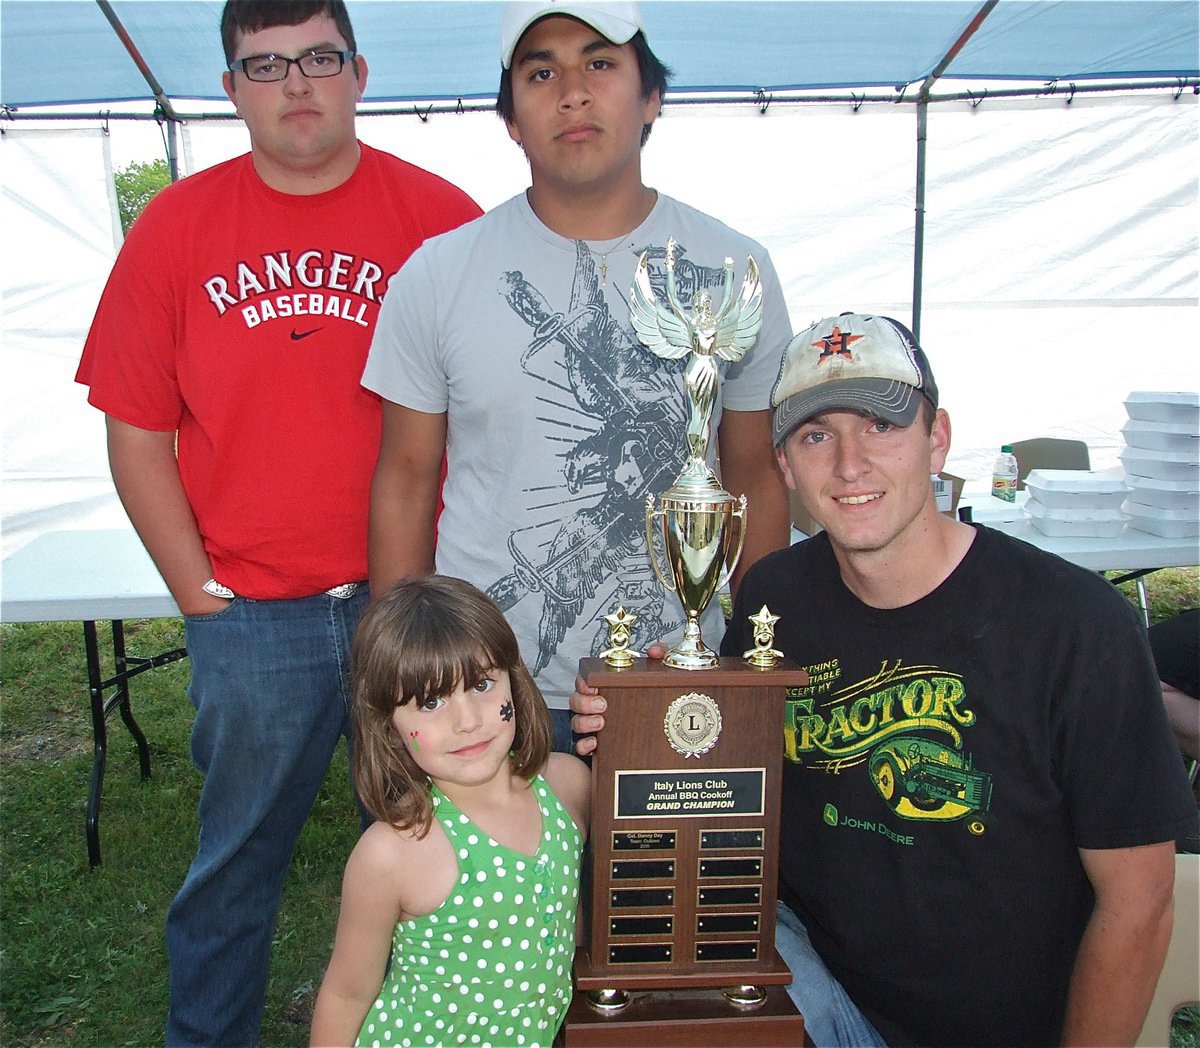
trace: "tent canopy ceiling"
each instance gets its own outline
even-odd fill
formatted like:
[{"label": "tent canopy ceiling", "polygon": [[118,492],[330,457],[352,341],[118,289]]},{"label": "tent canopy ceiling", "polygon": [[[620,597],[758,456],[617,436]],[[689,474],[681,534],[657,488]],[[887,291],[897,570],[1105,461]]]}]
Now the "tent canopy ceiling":
[{"label": "tent canopy ceiling", "polygon": [[[646,0],[644,7],[651,47],[676,71],[671,88],[678,93],[901,86],[924,80],[947,54],[981,7],[982,0],[733,0]],[[945,72],[953,78],[1079,81],[1200,76],[1200,6],[1193,0],[1001,0]],[[360,47],[371,64],[366,100],[376,103],[493,97],[499,79],[499,3],[462,0],[348,0]],[[87,105],[152,99],[154,94],[99,5],[91,0],[0,0],[0,104],[12,108],[48,105]],[[211,0],[112,0],[111,8],[168,100],[225,101],[219,83],[223,64],[217,32],[222,4]]]}]

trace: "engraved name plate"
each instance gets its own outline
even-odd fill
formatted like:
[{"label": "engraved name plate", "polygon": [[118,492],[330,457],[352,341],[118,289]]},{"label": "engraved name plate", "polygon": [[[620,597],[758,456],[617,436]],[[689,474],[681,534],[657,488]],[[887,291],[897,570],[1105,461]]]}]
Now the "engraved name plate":
[{"label": "engraved name plate", "polygon": [[713,850],[750,849],[763,850],[764,844],[764,834],[762,830],[717,830],[713,831],[703,831],[700,835],[700,850]]},{"label": "engraved name plate", "polygon": [[668,936],[673,934],[674,928],[672,916],[640,916],[636,917],[618,917],[610,919],[610,936],[626,936],[645,935]]},{"label": "engraved name plate", "polygon": [[715,942],[697,943],[696,948],[696,960],[704,962],[714,962],[740,960],[745,961],[755,960],[758,956],[758,942]]},{"label": "engraved name plate", "polygon": [[615,818],[676,818],[702,816],[759,816],[764,813],[765,793],[765,769],[725,769],[701,772],[659,771],[636,772],[618,771],[615,776]]},{"label": "engraved name plate", "polygon": [[752,913],[742,914],[701,915],[697,919],[697,934],[738,933],[757,933],[759,929],[759,915]]},{"label": "engraved name plate", "polygon": [[613,852],[641,851],[672,850],[676,848],[676,832],[635,831],[633,832],[616,832],[612,834],[613,841],[612,848]]},{"label": "engraved name plate", "polygon": [[673,879],[675,875],[675,862],[671,860],[614,860],[611,864],[611,876],[612,880],[629,879]]},{"label": "engraved name plate", "polygon": [[698,904],[702,907],[748,905],[759,905],[761,901],[761,890],[760,886],[744,885],[742,886],[716,887],[702,887],[698,893]]},{"label": "engraved name plate", "polygon": [[762,875],[762,860],[758,858],[740,858],[718,859],[709,858],[699,860],[699,874],[701,878],[748,877],[758,877]]},{"label": "engraved name plate", "polygon": [[625,964],[668,963],[672,960],[673,952],[672,943],[655,943],[653,944],[640,944],[618,945],[611,946],[608,952],[608,959],[610,964]]},{"label": "engraved name plate", "polygon": [[630,888],[628,889],[616,889],[610,892],[610,906],[614,909],[644,908],[653,907],[669,907],[674,905],[675,892],[673,888]]}]

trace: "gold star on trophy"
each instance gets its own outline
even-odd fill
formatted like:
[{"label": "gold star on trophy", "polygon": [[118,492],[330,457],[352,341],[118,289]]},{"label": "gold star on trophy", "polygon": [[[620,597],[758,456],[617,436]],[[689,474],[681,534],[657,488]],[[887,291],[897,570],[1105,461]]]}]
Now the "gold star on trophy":
[{"label": "gold star on trophy", "polygon": [[609,634],[610,648],[600,653],[608,665],[615,668],[626,668],[633,664],[635,658],[644,653],[628,650],[632,635],[632,629],[639,616],[627,611],[622,605],[615,612],[605,616],[605,620],[609,625]]},{"label": "gold star on trophy", "polygon": [[773,648],[775,623],[779,621],[780,616],[772,614],[765,604],[757,615],[747,616],[753,627],[754,648],[744,653],[743,658],[753,666],[768,668],[773,666],[783,657],[783,653]]}]

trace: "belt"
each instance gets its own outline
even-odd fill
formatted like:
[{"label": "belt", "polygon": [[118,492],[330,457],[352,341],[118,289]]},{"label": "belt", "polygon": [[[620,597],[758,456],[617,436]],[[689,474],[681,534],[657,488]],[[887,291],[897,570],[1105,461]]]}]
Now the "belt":
[{"label": "belt", "polygon": [[[349,582],[351,583],[340,584],[325,590],[324,594],[339,599],[347,599],[354,595],[360,587],[367,585],[367,582]],[[204,591],[214,596],[232,600],[236,595],[231,589],[213,579],[209,579],[203,586]]]}]

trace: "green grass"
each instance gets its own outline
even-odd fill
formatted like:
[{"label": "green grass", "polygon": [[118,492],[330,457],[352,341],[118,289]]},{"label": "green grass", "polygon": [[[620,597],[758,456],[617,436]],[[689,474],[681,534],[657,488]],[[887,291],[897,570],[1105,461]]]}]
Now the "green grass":
[{"label": "green grass", "polygon": [[[1192,567],[1159,570],[1145,577],[1144,581],[1152,624],[1191,608],[1200,607],[1200,568]],[[1133,603],[1137,604],[1136,582],[1125,582],[1118,587]],[[1121,572],[1107,572],[1108,577],[1119,576]]]},{"label": "green grass", "polygon": [[[120,721],[113,717],[100,823],[104,865],[89,870],[83,829],[91,761],[91,738],[80,624],[76,623],[0,626],[0,1032],[3,1045],[153,1045],[162,1043],[167,977],[163,932],[166,911],[193,855],[200,779],[188,756],[192,709],[186,697],[187,661],[160,667],[132,681],[133,706],[151,747],[152,778],[140,781],[135,747]],[[265,1045],[306,1045],[312,1000],[330,954],[343,864],[357,836],[357,816],[349,795],[344,748],[339,752],[298,848],[286,885],[277,931],[263,1033]],[[1148,585],[1154,621],[1200,603],[1200,571],[1174,568],[1151,575]],[[184,644],[179,620],[127,622],[127,647],[132,654],[152,655]],[[1200,1048],[1200,1012],[1193,1008],[1176,1018],[1172,1048]]]},{"label": "green grass", "polygon": [[[149,671],[132,682],[133,707],[151,748],[152,778],[140,780],[135,744],[117,717],[110,718],[109,749],[100,820],[103,866],[88,867],[84,829],[91,760],[91,734],[79,623],[0,626],[0,858],[4,864],[0,891],[0,1043],[7,1045],[161,1045],[167,996],[167,967],[163,934],[167,909],[187,870],[195,847],[200,777],[191,764],[188,745],[193,712],[186,696],[187,661]],[[345,752],[341,749],[297,849],[280,912],[263,1032],[265,1045],[306,1045],[312,1002],[331,949],[343,864],[357,836],[357,815],[349,795]],[[127,649],[147,656],[184,644],[180,621],[127,622]]]}]

